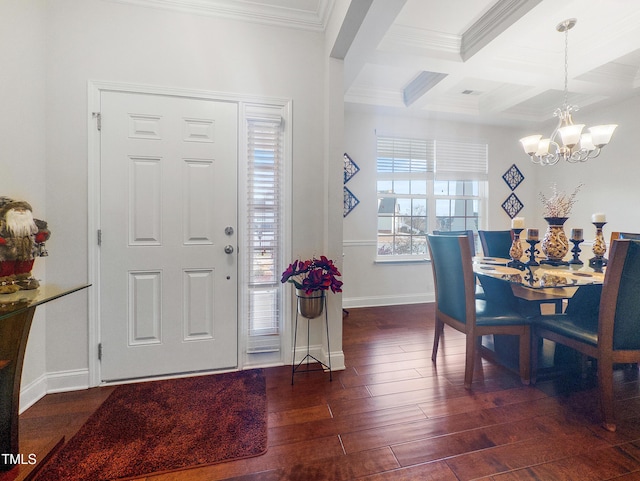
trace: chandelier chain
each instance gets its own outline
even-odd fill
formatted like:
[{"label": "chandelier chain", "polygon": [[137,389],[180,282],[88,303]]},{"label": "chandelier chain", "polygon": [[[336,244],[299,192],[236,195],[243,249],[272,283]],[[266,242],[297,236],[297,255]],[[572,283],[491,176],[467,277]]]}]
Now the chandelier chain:
[{"label": "chandelier chain", "polygon": [[564,88],[564,105],[568,107],[568,46],[569,28],[567,28],[564,33],[565,33],[565,61],[564,65],[565,69]]}]

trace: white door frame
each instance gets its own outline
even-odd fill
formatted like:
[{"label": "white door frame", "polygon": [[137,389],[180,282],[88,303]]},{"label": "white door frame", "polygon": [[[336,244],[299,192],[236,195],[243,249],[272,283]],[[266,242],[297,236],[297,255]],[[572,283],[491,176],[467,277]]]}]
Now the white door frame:
[{"label": "white door frame", "polygon": [[[99,131],[101,106],[100,99],[102,91],[108,91],[175,96],[207,100],[217,100],[237,102],[240,107],[245,103],[261,104],[281,107],[285,113],[287,150],[290,164],[292,139],[291,134],[291,99],[259,98],[244,95],[138,84],[88,80],[88,104],[87,121],[88,144],[88,278],[91,285],[88,295],[88,347],[89,387],[102,385],[98,348],[100,341],[100,253],[98,247],[98,231],[101,225],[100,213],[101,209],[100,189],[101,185],[100,170],[100,135]],[[283,251],[286,258],[290,258],[291,246],[291,210],[287,208],[284,221]],[[238,334],[238,369],[242,369],[247,336],[241,330]],[[291,344],[290,329],[283,332],[283,363],[289,362],[292,356],[285,347]],[[290,206],[291,169],[287,168],[285,179],[285,205]],[[246,160],[246,151],[239,144],[238,149],[239,162]],[[239,107],[238,132],[242,133],[243,109]],[[243,272],[239,272],[239,290],[247,282]],[[289,289],[285,289],[284,307],[290,305]],[[290,325],[290,312],[284,308],[285,325]],[[243,231],[238,229],[238,244],[243,245],[241,237]],[[242,315],[242,308],[238,306],[238,316]],[[239,134],[238,141],[242,142],[243,136]],[[239,328],[244,324],[239,322]]]}]

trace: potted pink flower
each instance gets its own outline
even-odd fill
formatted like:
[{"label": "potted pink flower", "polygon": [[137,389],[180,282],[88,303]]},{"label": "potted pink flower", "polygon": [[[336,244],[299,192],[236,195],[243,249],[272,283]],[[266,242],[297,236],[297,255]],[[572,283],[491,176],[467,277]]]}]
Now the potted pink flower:
[{"label": "potted pink flower", "polygon": [[314,257],[307,260],[296,260],[283,272],[281,282],[284,283],[288,282],[294,285],[296,289],[296,295],[298,299],[298,309],[301,315],[307,318],[313,318],[317,317],[322,313],[324,302],[325,291],[330,290],[335,293],[342,292],[342,288],[343,282],[337,278],[342,275],[332,261],[323,255],[318,258]]}]

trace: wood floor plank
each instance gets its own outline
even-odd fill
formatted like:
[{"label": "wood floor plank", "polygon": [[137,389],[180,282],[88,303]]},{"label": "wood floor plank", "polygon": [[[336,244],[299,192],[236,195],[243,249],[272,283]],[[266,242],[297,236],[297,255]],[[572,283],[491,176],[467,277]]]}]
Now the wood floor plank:
[{"label": "wood floor plank", "polygon": [[582,454],[607,446],[606,442],[592,434],[580,434],[576,435],[538,438],[529,439],[519,443],[509,444],[467,453],[448,459],[447,463],[460,481],[464,481],[498,474],[530,466],[552,462],[578,453]]},{"label": "wood floor plank", "polygon": [[421,374],[415,369],[403,369],[395,371],[389,371],[378,373],[374,373],[366,375],[361,375],[354,370],[353,372],[346,375],[339,375],[340,382],[346,387],[356,387],[376,384],[387,383],[385,382],[422,378]]},{"label": "wood floor plank", "polygon": [[498,424],[492,424],[468,430],[463,430],[429,439],[423,439],[409,443],[405,443],[391,447],[402,467],[434,460],[448,458],[474,451],[517,443],[527,440],[535,439],[542,443],[549,436],[586,435],[590,434],[587,428],[582,426],[568,427],[564,424],[556,422],[555,418],[540,417],[532,419],[528,418],[513,422]]},{"label": "wood floor plank", "polygon": [[425,464],[379,473],[362,479],[362,481],[457,481],[459,480],[444,461],[437,462]]},{"label": "wood floor plank", "polygon": [[505,405],[547,398],[546,394],[530,386],[525,387],[521,386],[515,388],[494,392],[488,392],[470,393],[466,396],[461,397],[438,402],[419,404],[419,406],[425,413],[429,417],[433,417],[450,415]]},{"label": "wood floor plank", "polygon": [[611,479],[618,479],[622,476],[632,473],[636,476],[640,475],[640,469],[638,465],[638,459],[623,448],[618,446],[594,450],[582,455],[572,456],[555,461],[514,471],[500,475],[493,476],[494,481],[532,481],[536,480],[555,481],[595,481]]},{"label": "wood floor plank", "polygon": [[284,411],[270,412],[268,416],[268,424],[269,428],[274,428],[289,425],[309,422],[311,421],[331,418],[331,413],[328,404],[320,405]]}]

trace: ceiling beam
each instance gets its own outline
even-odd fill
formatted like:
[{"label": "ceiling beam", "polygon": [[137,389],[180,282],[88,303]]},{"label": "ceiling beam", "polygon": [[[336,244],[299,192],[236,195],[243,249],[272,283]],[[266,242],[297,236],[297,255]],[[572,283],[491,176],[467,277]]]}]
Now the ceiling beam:
[{"label": "ceiling beam", "polygon": [[333,58],[345,60],[344,59],[351,46],[364,19],[372,4],[373,0],[355,0],[350,3],[338,33],[330,55]]},{"label": "ceiling beam", "polygon": [[368,58],[372,55],[399,13],[404,6],[407,0],[352,0],[352,3],[369,2],[371,3],[344,57],[345,62],[344,67],[344,91],[346,92],[355,80],[362,69],[366,65]]},{"label": "ceiling beam", "polygon": [[461,58],[466,61],[487,45],[498,36],[542,1],[543,0],[499,0],[496,4],[487,11],[482,17],[463,33],[462,38],[460,54]]},{"label": "ceiling beam", "polygon": [[446,74],[426,71],[422,71],[419,75],[406,86],[403,91],[403,99],[406,106],[408,107],[430,90],[448,75]]}]

